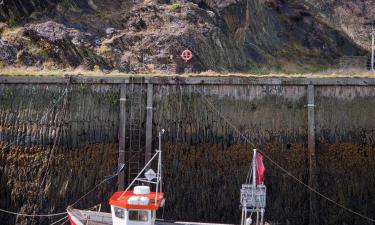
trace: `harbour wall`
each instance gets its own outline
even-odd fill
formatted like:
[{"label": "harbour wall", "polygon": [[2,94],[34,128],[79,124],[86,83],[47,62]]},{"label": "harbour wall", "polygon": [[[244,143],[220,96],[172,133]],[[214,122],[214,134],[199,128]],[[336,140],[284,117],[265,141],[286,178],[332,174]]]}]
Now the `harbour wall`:
[{"label": "harbour wall", "polygon": [[[157,216],[166,219],[190,221],[231,223],[239,223],[239,190],[247,175],[250,163],[252,149],[257,148],[304,183],[313,185],[321,193],[343,205],[374,218],[375,198],[374,182],[375,174],[375,78],[306,78],[258,77],[102,77],[69,76],[62,77],[0,76],[0,208],[23,213],[53,213],[62,211],[107,176],[116,172],[119,158],[119,147],[125,150],[123,157],[128,169],[120,176],[127,183],[157,146],[157,133],[163,128],[164,184],[167,200],[166,208]],[[314,195],[266,158],[266,184],[268,188],[266,220],[287,224],[311,224],[312,219],[322,224],[366,224],[363,219],[333,205],[325,199]],[[107,199],[119,186],[115,178],[107,182],[78,202],[76,207],[86,208],[102,202],[104,209],[108,209]],[[7,224],[47,224],[57,219],[33,219],[0,214],[0,222]],[[314,103],[307,102],[312,92],[314,97]]]}]

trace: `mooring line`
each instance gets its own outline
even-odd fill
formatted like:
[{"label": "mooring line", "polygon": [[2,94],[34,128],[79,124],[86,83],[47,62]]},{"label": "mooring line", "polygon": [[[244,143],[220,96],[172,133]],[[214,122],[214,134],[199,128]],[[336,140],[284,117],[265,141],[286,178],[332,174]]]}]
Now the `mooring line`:
[{"label": "mooring line", "polygon": [[[107,181],[109,181],[113,179],[119,175],[126,167],[126,163],[127,164],[137,155],[133,155],[133,156],[129,158],[125,164],[118,170],[117,170],[115,174],[107,176],[97,184],[91,189],[88,191],[86,193],[73,203],[68,206],[73,206],[96,189]],[[28,214],[13,212],[8,210],[2,209],[0,209],[0,212],[6,213],[19,216],[30,217],[50,217],[62,215],[66,214],[66,212],[57,213],[51,214]],[[154,140],[156,138],[155,136]]]},{"label": "mooring line", "polygon": [[68,217],[70,216],[66,216],[62,218],[50,224],[50,225],[54,225],[66,219],[69,220]]},{"label": "mooring line", "polygon": [[[373,219],[365,215],[355,211],[349,208],[344,205],[337,202],[325,195],[321,193],[301,180],[299,179],[286,169],[284,168],[275,161],[269,156],[262,151],[260,150],[256,150],[260,152],[273,164],[286,174],[305,187],[312,192],[316,194],[330,202],[335,205],[349,212],[369,221],[374,222],[375,222],[375,219]],[[199,94],[207,103],[211,108],[214,111],[229,125],[243,138],[250,144],[254,147],[255,147],[254,143],[245,136],[238,128],[215,107],[212,102],[207,99],[202,93],[200,90],[199,90],[194,86],[193,85],[194,90],[196,90]]]},{"label": "mooring line", "polygon": [[57,216],[64,215],[67,213],[65,212],[50,214],[30,214],[20,213],[9,211],[4,209],[0,209],[0,212],[4,212],[5,213],[14,215],[18,216],[29,217],[52,217]]},{"label": "mooring line", "polygon": [[[66,88],[62,95],[60,95],[58,99],[53,103],[51,105],[45,112],[39,121],[37,121],[37,125],[41,125],[42,121],[46,118],[49,113],[63,98],[68,92],[68,91]],[[27,135],[27,131],[25,134],[21,135],[21,137],[19,138],[15,138],[17,139],[13,141],[1,148],[4,149],[12,145],[22,138],[23,138]]]}]

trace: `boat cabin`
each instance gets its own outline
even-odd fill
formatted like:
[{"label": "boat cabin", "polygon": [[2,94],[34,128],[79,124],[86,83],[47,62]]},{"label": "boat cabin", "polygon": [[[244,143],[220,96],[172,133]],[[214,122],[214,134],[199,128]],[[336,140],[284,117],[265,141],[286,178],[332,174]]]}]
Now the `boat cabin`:
[{"label": "boat cabin", "polygon": [[116,192],[112,196],[109,201],[110,207],[111,205],[111,210],[113,225],[154,225],[156,218],[156,211],[164,205],[164,194],[160,192],[150,192],[150,186],[135,186],[133,191]]}]

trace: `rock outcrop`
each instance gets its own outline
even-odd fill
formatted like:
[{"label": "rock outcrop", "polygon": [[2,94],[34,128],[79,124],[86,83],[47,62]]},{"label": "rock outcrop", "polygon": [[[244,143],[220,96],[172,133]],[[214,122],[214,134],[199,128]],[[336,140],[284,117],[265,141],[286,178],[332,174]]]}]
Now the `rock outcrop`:
[{"label": "rock outcrop", "polygon": [[[261,66],[279,67],[283,65],[310,65],[317,66],[334,64],[337,59],[344,55],[364,55],[367,47],[363,33],[368,27],[371,15],[365,13],[375,6],[369,1],[363,3],[363,9],[346,4],[340,6],[337,2],[305,1],[265,0],[208,0],[174,1],[147,0],[143,1],[97,0],[60,0],[27,1],[19,0],[14,2],[6,1],[0,7],[0,20],[23,31],[12,36],[12,28],[2,29],[2,39],[12,45],[19,46],[16,55],[20,55],[16,61],[9,53],[9,58],[3,59],[5,65],[24,66],[34,66],[44,68],[73,68],[82,67],[90,70],[99,68],[105,71],[116,70],[133,73],[176,72],[198,72],[207,70],[220,71],[244,71]],[[334,20],[324,16],[331,14],[358,19],[360,34],[356,33],[354,28],[344,29],[349,20]],[[188,47],[194,54],[193,61],[186,63],[180,59],[181,52]]]},{"label": "rock outcrop", "polygon": [[7,41],[0,39],[0,59],[3,64],[8,65],[15,63],[17,54],[17,48],[13,45],[8,43]]}]

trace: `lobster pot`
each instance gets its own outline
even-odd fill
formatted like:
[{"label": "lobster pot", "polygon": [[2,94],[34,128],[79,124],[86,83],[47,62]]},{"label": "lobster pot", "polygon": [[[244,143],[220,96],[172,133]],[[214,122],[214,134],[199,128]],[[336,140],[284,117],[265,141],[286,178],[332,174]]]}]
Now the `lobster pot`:
[{"label": "lobster pot", "polygon": [[257,189],[252,186],[253,185],[243,184],[241,190],[240,189],[241,195],[241,205],[244,207],[251,208],[256,207],[255,194],[256,190]]},{"label": "lobster pot", "polygon": [[256,187],[255,196],[255,207],[258,208],[265,208],[266,206],[266,186],[262,184],[263,185],[259,185]]}]

